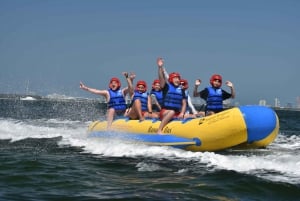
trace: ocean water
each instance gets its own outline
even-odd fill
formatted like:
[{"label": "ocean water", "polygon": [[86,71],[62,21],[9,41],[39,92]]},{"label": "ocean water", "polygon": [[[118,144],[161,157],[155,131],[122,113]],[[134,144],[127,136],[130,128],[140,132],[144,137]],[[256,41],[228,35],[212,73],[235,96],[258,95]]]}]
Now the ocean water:
[{"label": "ocean water", "polygon": [[36,100],[28,98],[21,100],[17,97],[0,99],[0,200],[166,200],[218,200],[222,201],[235,200],[300,200],[300,111],[276,111],[280,120],[280,133],[274,142],[265,149],[247,150],[228,150],[220,152],[191,152],[169,147],[150,146],[113,140],[103,140],[87,137],[87,127],[93,120],[105,118],[105,107],[95,100],[46,98]]}]

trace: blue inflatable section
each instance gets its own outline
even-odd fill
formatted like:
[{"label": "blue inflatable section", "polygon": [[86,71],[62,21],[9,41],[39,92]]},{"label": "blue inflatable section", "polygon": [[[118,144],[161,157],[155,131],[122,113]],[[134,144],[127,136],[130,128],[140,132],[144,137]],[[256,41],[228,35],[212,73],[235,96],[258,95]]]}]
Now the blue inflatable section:
[{"label": "blue inflatable section", "polygon": [[129,133],[116,132],[102,131],[98,131],[94,132],[90,132],[89,137],[103,137],[108,138],[106,137],[127,140],[132,140],[151,144],[155,145],[156,144],[167,145],[180,148],[184,148],[185,146],[194,145],[199,146],[201,145],[201,141],[197,138],[191,139],[180,137],[179,137],[172,135],[147,134]]},{"label": "blue inflatable section", "polygon": [[239,108],[243,115],[247,128],[248,139],[248,143],[250,143],[261,140],[265,138],[271,134],[276,127],[277,121],[276,114],[273,110],[273,109],[268,107],[262,106],[241,106],[243,107],[239,107]]}]

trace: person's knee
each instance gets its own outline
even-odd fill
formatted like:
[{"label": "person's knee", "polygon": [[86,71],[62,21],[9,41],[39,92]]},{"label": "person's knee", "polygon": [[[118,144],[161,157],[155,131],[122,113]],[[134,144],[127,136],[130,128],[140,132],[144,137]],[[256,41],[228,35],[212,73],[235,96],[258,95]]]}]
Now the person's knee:
[{"label": "person's knee", "polygon": [[140,105],[141,103],[140,99],[136,99],[136,101],[135,99],[133,104],[136,105]]},{"label": "person's knee", "polygon": [[133,104],[133,109],[134,107],[136,111],[137,110],[141,109],[141,101],[138,99],[136,99]]},{"label": "person's knee", "polygon": [[163,118],[167,120],[169,120],[174,117],[175,113],[176,112],[172,110],[168,110],[164,112],[166,113],[163,114]]}]

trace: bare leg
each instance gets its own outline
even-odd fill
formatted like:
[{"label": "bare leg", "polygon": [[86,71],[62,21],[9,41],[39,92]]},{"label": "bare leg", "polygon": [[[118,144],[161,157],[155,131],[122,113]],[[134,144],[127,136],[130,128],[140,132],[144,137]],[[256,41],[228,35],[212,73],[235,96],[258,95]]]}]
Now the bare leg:
[{"label": "bare leg", "polygon": [[143,121],[144,119],[144,115],[143,117],[141,106],[142,108],[141,103],[142,102],[138,99],[136,99],[133,105],[133,106],[135,109],[135,111],[139,119],[139,120]]},{"label": "bare leg", "polygon": [[107,129],[109,130],[112,124],[113,118],[114,120],[115,109],[113,108],[109,108],[107,111]]},{"label": "bare leg", "polygon": [[126,115],[128,117],[133,120],[137,119],[138,117],[136,114],[135,110],[132,106],[128,111]]},{"label": "bare leg", "polygon": [[162,131],[166,124],[174,117],[175,113],[173,110],[166,110],[163,115],[163,117],[158,129],[157,133],[159,134],[163,134],[163,132]]},{"label": "bare leg", "polygon": [[139,99],[136,99],[134,102],[127,115],[129,117],[132,119],[135,119],[144,120],[144,116],[142,114],[141,107],[141,103]]}]

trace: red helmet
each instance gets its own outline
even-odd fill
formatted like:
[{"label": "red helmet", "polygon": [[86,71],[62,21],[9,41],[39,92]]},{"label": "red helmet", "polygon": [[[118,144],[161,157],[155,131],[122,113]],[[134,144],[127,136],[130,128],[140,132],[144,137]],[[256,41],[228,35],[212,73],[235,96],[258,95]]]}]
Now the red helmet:
[{"label": "red helmet", "polygon": [[152,88],[153,90],[156,84],[160,84],[160,80],[156,79],[155,79],[152,84]]},{"label": "red helmet", "polygon": [[144,87],[144,88],[143,92],[147,91],[147,85],[145,81],[141,80],[139,80],[136,85],[135,91],[136,90],[138,90],[138,86],[141,85],[145,86]]},{"label": "red helmet", "polygon": [[216,80],[220,80],[221,86],[222,84],[222,76],[218,74],[215,74],[211,76],[210,80],[210,84],[213,85],[213,81]]},{"label": "red helmet", "polygon": [[176,72],[173,72],[169,74],[169,80],[168,78],[169,83],[173,83],[173,78],[178,77],[180,80],[180,74]]},{"label": "red helmet", "polygon": [[117,88],[118,90],[121,86],[121,83],[119,79],[115,77],[113,77],[112,79],[111,77],[109,84],[109,88],[112,88],[112,83],[114,80],[117,84]]},{"label": "red helmet", "polygon": [[182,86],[183,86],[184,89],[188,89],[189,85],[188,86],[188,81],[185,79],[181,79],[180,81]]}]

